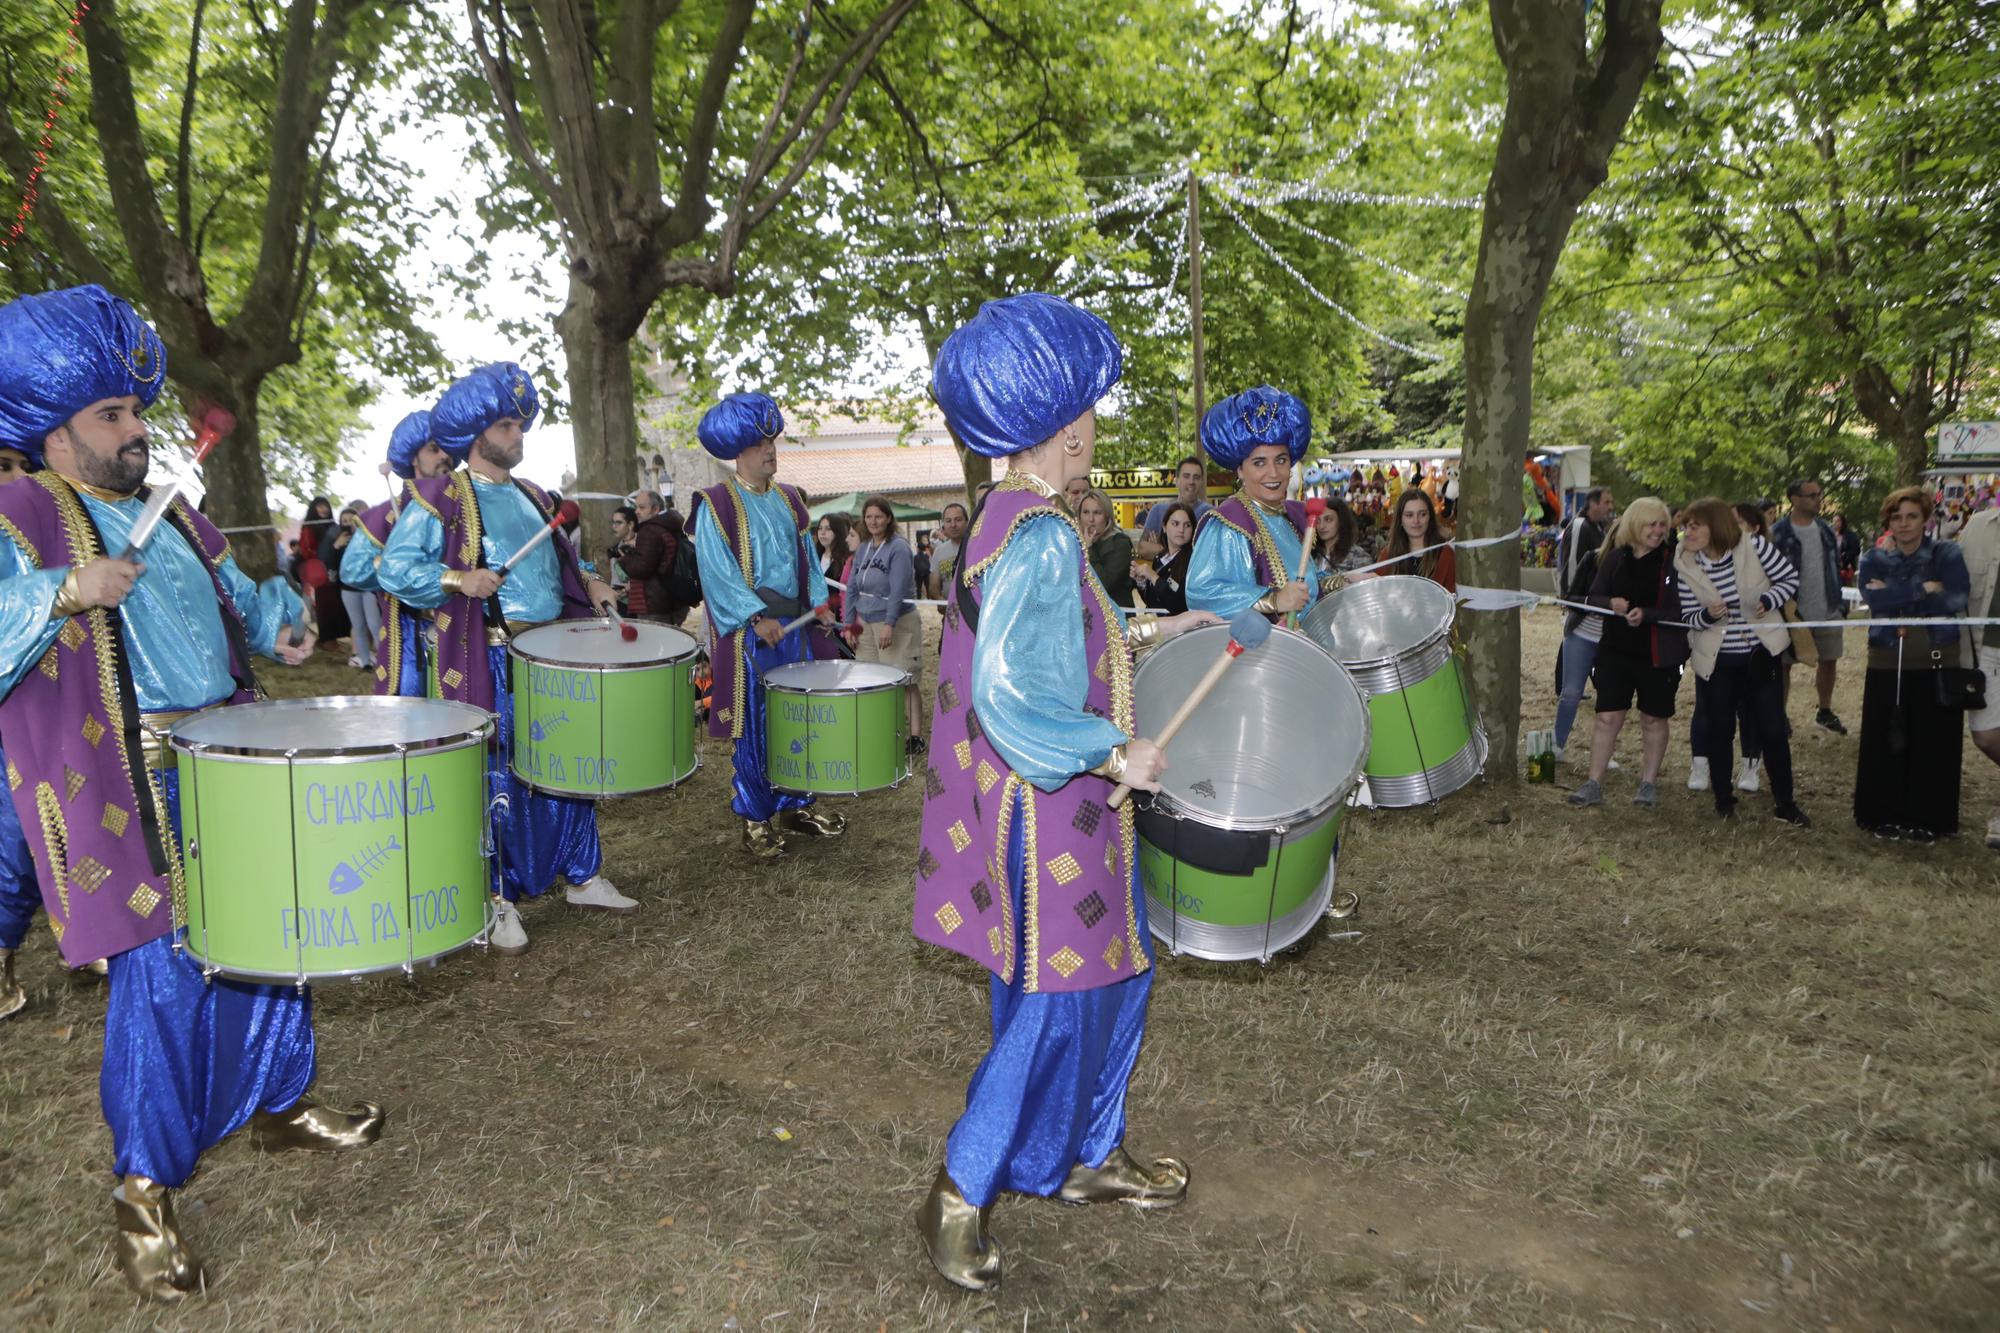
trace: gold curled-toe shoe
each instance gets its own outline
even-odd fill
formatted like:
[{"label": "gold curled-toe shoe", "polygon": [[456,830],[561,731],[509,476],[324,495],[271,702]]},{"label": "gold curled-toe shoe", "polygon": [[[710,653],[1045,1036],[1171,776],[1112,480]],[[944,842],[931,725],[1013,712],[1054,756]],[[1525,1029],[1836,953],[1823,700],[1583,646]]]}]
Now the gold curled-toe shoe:
[{"label": "gold curled-toe shoe", "polygon": [[354,1112],[344,1112],[302,1100],[284,1112],[258,1112],[252,1119],[252,1143],[266,1153],[292,1150],[337,1151],[371,1145],[380,1139],[387,1118],[382,1106],[363,1101]]},{"label": "gold curled-toe shoe", "polygon": [[846,824],[845,817],[837,813],[823,814],[813,807],[782,811],[775,820],[781,830],[788,833],[797,833],[810,837],[836,837],[845,832]]},{"label": "gold curled-toe shoe", "polygon": [[986,1232],[992,1205],[976,1209],[963,1196],[943,1166],[916,1217],[917,1227],[929,1258],[940,1275],[953,1284],[972,1291],[983,1291],[999,1286],[1002,1266],[999,1247]]},{"label": "gold curled-toe shoe", "polygon": [[1100,1167],[1092,1168],[1080,1163],[1071,1169],[1057,1197],[1064,1203],[1081,1205],[1115,1202],[1146,1209],[1160,1209],[1176,1206],[1186,1199],[1190,1178],[1189,1167],[1175,1158],[1161,1158],[1149,1169],[1142,1166],[1121,1146],[1115,1148]]},{"label": "gold curled-toe shoe", "polygon": [[754,859],[767,862],[778,860],[785,855],[786,845],[774,822],[745,820],[743,834],[743,848]]},{"label": "gold curled-toe shoe", "polygon": [[11,949],[0,949],[0,1019],[8,1018],[22,1011],[27,1006],[28,998],[24,988],[18,983],[15,973],[15,951]]},{"label": "gold curled-toe shoe", "polygon": [[141,1296],[160,1302],[175,1302],[203,1287],[206,1279],[201,1264],[186,1245],[178,1231],[170,1191],[146,1176],[126,1176],[112,1193],[118,1233],[117,1262],[130,1287]]}]

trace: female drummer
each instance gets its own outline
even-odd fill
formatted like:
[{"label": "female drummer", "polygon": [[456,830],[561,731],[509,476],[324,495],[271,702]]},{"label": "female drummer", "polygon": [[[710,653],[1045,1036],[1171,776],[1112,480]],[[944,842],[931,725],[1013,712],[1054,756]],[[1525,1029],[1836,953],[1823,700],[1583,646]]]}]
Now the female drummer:
[{"label": "female drummer", "polygon": [[1188,575],[1187,602],[1191,609],[1209,611],[1225,619],[1250,608],[1275,619],[1287,613],[1305,611],[1316,601],[1322,580],[1309,568],[1303,581],[1299,577],[1307,520],[1305,504],[1287,499],[1293,465],[1305,454],[1311,439],[1311,422],[1307,406],[1295,396],[1262,385],[1217,403],[1203,418],[1199,438],[1210,457],[1237,472],[1239,491],[1202,518]]}]

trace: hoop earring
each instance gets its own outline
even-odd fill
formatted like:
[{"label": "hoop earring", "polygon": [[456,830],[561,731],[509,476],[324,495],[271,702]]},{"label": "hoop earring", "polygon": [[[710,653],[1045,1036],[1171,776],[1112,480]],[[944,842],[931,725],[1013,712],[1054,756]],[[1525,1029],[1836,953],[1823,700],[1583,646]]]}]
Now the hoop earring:
[{"label": "hoop earring", "polygon": [[1065,441],[1064,448],[1065,453],[1072,457],[1080,455],[1084,449],[1079,436],[1074,431],[1066,431],[1064,437]]}]

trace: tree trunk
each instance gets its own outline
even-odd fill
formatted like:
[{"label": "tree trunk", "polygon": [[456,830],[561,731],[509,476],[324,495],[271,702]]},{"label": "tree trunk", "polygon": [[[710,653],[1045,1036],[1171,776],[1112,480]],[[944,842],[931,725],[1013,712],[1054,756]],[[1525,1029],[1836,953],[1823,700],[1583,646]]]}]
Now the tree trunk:
[{"label": "tree trunk", "polygon": [[[564,347],[569,408],[575,439],[577,490],[622,495],[630,494],[637,486],[639,437],[630,341],[604,329],[596,318],[596,296],[586,282],[572,276],[568,303],[555,322]],[[582,549],[593,550],[609,544],[609,523],[613,506],[603,502],[579,503],[583,516]]]},{"label": "tree trunk", "polygon": [[[259,416],[261,382],[232,385],[231,393],[220,403],[235,414],[237,423],[234,434],[217,444],[202,466],[206,516],[220,528],[267,528],[271,522]],[[277,571],[273,534],[269,530],[229,532],[232,551],[239,566],[253,581],[260,581]]]}]

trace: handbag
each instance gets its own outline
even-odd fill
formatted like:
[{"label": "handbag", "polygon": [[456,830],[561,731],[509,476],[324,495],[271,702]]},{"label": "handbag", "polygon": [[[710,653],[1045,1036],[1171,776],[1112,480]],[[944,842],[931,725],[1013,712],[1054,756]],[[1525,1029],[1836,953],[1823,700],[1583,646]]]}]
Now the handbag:
[{"label": "handbag", "polygon": [[1786,600],[1781,609],[1782,618],[1786,621],[1792,649],[1796,662],[1802,665],[1812,666],[1818,664],[1819,656],[1815,637],[1811,630],[1795,627],[1803,618],[1798,609],[1796,598]]},{"label": "handbag", "polygon": [[1936,702],[1942,708],[1976,711],[1986,707],[1985,691],[1986,677],[1982,669],[1944,666],[1941,652],[1933,648],[1930,655],[1935,667],[1932,673]]}]

